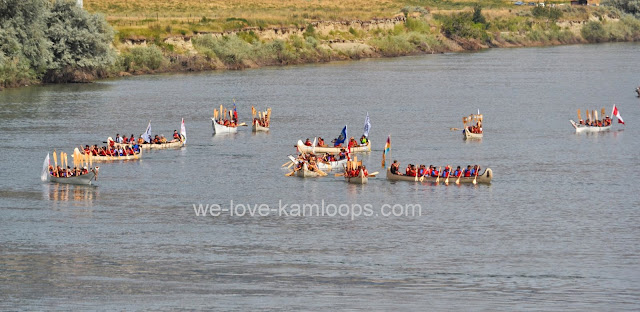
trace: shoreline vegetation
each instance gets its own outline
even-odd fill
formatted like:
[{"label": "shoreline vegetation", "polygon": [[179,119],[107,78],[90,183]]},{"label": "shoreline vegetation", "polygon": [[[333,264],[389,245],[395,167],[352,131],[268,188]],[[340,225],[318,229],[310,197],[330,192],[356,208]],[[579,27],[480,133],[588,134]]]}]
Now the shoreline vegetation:
[{"label": "shoreline vegetation", "polygon": [[177,1],[143,0],[139,1],[113,0],[90,1],[83,9],[77,6],[76,1],[24,0],[7,0],[0,3],[0,89],[42,83],[88,82],[106,77],[172,72],[236,69],[361,59],[435,53],[474,51],[490,48],[541,46],[586,43],[640,41],[640,0],[609,0],[598,6],[570,5],[565,1],[515,5],[510,1],[438,1],[362,0],[313,2],[301,0],[240,0],[232,6],[219,0],[206,1],[190,0]]}]

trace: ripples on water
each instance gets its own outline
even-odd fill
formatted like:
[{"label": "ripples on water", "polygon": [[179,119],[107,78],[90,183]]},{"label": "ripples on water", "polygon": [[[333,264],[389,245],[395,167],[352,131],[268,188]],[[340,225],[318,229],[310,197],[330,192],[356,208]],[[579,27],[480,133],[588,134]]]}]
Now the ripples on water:
[{"label": "ripples on water", "polygon": [[[84,85],[39,86],[0,92],[0,143],[5,177],[0,183],[0,309],[164,309],[175,307],[239,309],[268,308],[321,309],[544,310],[637,310],[640,292],[638,186],[638,120],[640,101],[632,94],[640,79],[630,63],[637,60],[637,43],[495,50],[470,54],[449,54],[231,72],[133,77]],[[373,153],[361,157],[371,171],[380,171],[381,152],[388,134],[392,136],[392,158],[407,163],[466,165],[475,163],[492,168],[496,178],[491,185],[442,185],[386,182],[383,175],[364,186],[349,185],[337,178],[310,179],[286,178],[281,167],[297,140],[320,135],[329,140],[347,123],[350,135],[360,136],[365,112],[371,114]],[[184,149],[146,153],[142,161],[103,165],[97,187],[82,187],[40,183],[39,173],[45,154],[54,149],[70,152],[75,145],[99,142],[116,133],[141,134],[150,118],[155,133],[170,135],[184,116],[189,137]],[[229,204],[230,200],[247,204],[340,204],[422,204],[422,216],[390,218],[268,217],[195,217],[192,203]],[[248,128],[235,135],[211,136],[212,109],[236,98],[241,120],[248,120],[251,106],[273,108],[272,132],[253,135]],[[594,135],[575,135],[568,121],[579,109],[609,109],[616,103],[628,125],[615,125],[611,132]],[[465,142],[448,128],[461,126],[461,117],[479,110],[485,115],[485,138],[480,142]]]}]

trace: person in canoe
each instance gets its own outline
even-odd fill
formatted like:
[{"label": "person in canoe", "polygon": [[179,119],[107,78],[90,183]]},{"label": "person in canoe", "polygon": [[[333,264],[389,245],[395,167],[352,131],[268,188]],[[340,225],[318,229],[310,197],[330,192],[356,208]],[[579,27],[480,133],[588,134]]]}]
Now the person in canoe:
[{"label": "person in canoe", "polygon": [[360,145],[362,146],[366,146],[368,141],[367,137],[365,135],[362,135],[361,139],[360,137]]},{"label": "person in canoe", "polygon": [[324,140],[323,141],[322,137],[318,137],[317,144],[318,147],[326,147]]},{"label": "person in canoe", "polygon": [[390,173],[398,175],[402,175],[399,168],[400,164],[397,160],[394,160],[390,167]]},{"label": "person in canoe", "polygon": [[312,146],[312,143],[308,137],[304,143],[305,146]]}]

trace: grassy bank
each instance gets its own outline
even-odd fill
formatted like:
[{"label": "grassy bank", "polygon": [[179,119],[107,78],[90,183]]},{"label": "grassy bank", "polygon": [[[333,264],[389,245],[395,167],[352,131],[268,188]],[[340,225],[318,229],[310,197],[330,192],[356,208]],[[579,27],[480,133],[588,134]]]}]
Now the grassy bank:
[{"label": "grassy bank", "polygon": [[112,44],[118,55],[87,70],[71,66],[53,76],[29,69],[29,64],[19,57],[8,57],[0,51],[0,88],[44,81],[86,81],[105,76],[181,71],[195,71],[219,69],[232,69],[404,55],[477,50],[485,48],[531,46],[622,41],[640,41],[640,21],[632,15],[610,6],[604,7],[571,6],[564,2],[546,2],[546,7],[526,6],[514,6],[511,1],[437,0],[350,0],[346,1],[270,0],[239,0],[232,3],[219,0],[204,1],[196,0],[97,0],[85,2],[85,9],[91,13],[104,14],[93,19],[105,19],[114,31]]}]

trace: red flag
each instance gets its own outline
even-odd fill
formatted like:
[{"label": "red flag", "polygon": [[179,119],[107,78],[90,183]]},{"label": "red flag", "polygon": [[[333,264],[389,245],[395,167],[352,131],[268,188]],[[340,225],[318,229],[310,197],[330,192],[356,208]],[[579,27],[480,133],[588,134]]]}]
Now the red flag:
[{"label": "red flag", "polygon": [[612,116],[616,116],[618,120],[618,123],[624,124],[624,122],[615,104],[613,106]]}]

